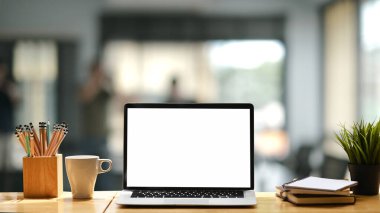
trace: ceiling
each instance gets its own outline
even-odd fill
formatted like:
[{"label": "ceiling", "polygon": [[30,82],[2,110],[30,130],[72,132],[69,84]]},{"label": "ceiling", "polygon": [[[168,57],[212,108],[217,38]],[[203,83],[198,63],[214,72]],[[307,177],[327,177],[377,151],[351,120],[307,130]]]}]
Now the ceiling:
[{"label": "ceiling", "polygon": [[109,12],[124,12],[129,11],[151,13],[183,13],[181,12],[191,13],[213,15],[238,15],[242,16],[253,15],[267,15],[282,14],[294,8],[299,8],[303,6],[313,7],[317,7],[329,2],[331,0],[105,0],[105,10]]}]

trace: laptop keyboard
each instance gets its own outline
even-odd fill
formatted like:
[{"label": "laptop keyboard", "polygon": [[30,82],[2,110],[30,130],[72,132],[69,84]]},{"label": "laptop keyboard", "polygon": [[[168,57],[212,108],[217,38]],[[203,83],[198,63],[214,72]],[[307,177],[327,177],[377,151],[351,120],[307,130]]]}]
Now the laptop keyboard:
[{"label": "laptop keyboard", "polygon": [[133,198],[244,198],[243,191],[239,190],[134,190],[131,196]]}]

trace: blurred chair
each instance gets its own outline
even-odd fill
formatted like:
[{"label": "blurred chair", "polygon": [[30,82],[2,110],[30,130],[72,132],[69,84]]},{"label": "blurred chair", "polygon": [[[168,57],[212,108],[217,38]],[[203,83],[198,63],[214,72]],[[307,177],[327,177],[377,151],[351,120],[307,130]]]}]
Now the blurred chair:
[{"label": "blurred chair", "polygon": [[325,155],[323,165],[322,163],[321,170],[321,177],[327,178],[340,179],[346,178],[345,177],[345,175],[347,171],[347,161],[333,157],[334,156]]},{"label": "blurred chair", "polygon": [[306,177],[310,175],[312,171],[312,169],[310,161],[310,157],[314,149],[314,146],[308,145],[302,145],[299,149],[295,156],[295,167],[294,171],[298,178],[299,177]]}]

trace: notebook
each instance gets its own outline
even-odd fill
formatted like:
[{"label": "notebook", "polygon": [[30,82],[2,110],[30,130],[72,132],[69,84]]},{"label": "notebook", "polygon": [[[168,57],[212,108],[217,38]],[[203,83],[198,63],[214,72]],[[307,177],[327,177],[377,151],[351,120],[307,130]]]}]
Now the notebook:
[{"label": "notebook", "polygon": [[280,193],[285,192],[295,194],[300,194],[319,195],[334,195],[347,196],[351,195],[351,192],[349,188],[343,190],[335,191],[314,190],[312,189],[300,189],[296,188],[290,189],[284,189],[283,186],[276,186],[276,192]]},{"label": "notebook", "polygon": [[285,201],[287,201],[297,205],[312,205],[316,204],[320,205],[331,204],[354,204],[356,200],[355,196],[350,192],[349,188],[339,191],[313,190],[315,189],[300,189],[298,188],[286,189],[282,186],[276,186],[276,196],[283,199]]},{"label": "notebook", "polygon": [[306,189],[313,190],[332,191],[340,191],[356,185],[357,185],[357,181],[352,181],[337,179],[332,179],[316,177],[311,176],[301,179],[292,181],[288,183],[283,184],[284,189]]},{"label": "notebook", "polygon": [[319,195],[299,194],[294,194],[285,192],[285,193],[280,194],[276,193],[277,196],[285,200],[297,205],[304,205],[325,204],[353,204],[357,201],[354,195],[345,196],[333,195]]},{"label": "notebook", "polygon": [[257,204],[254,190],[253,147],[253,115],[253,104],[126,104],[124,110],[124,158],[123,189],[116,203],[123,205],[183,205],[248,206]]}]

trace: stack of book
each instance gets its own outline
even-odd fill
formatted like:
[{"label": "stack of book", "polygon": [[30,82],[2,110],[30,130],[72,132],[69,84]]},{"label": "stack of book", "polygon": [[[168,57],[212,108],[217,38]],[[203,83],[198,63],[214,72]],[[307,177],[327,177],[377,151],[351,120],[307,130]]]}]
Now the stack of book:
[{"label": "stack of book", "polygon": [[297,205],[327,204],[354,204],[356,200],[355,197],[350,190],[350,187],[357,185],[357,181],[352,181],[332,179],[323,178],[315,177],[309,177],[305,178],[296,180],[286,183],[281,186],[276,186],[276,195],[284,200],[285,200]]}]

